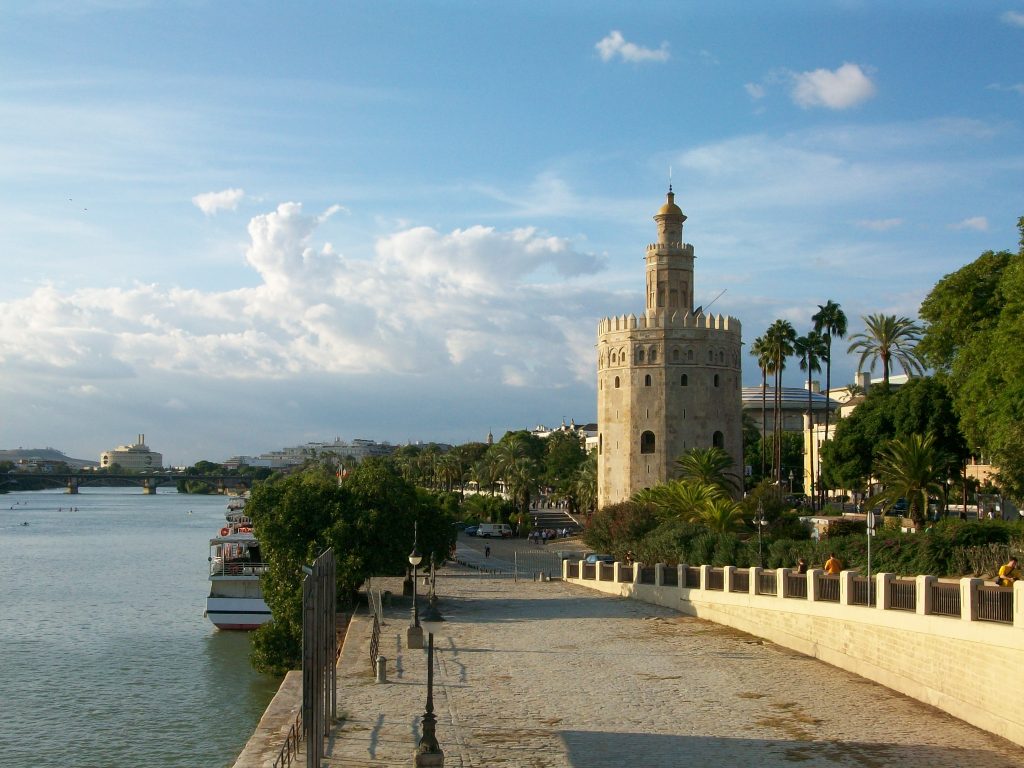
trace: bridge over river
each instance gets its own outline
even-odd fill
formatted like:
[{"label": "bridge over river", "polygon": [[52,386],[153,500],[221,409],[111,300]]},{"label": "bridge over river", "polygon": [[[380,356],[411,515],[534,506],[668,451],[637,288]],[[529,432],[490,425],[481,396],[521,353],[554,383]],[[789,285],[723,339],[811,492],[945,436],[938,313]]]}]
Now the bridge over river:
[{"label": "bridge over river", "polygon": [[236,475],[192,475],[184,473],[166,472],[148,472],[144,474],[72,473],[35,473],[13,472],[5,476],[0,476],[0,484],[9,490],[21,490],[22,481],[31,480],[34,485],[42,482],[55,486],[64,486],[68,494],[77,494],[80,487],[111,485],[110,481],[117,481],[117,485],[135,485],[142,488],[142,493],[148,495],[155,494],[160,486],[174,484],[181,480],[205,484],[214,488],[217,493],[224,493],[230,490],[240,491],[249,488],[253,478]]}]

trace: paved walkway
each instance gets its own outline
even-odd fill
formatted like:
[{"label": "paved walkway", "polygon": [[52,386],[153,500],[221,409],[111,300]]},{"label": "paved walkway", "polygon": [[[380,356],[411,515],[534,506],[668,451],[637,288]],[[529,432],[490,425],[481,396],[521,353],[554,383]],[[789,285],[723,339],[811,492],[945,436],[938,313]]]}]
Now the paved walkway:
[{"label": "paved walkway", "polygon": [[[435,705],[438,737],[448,768],[599,768],[628,765],[638,768],[781,766],[952,768],[1009,768],[1024,765],[1023,749],[857,676],[733,630],[631,600],[606,597],[564,582],[515,582],[507,578],[480,578],[468,568],[442,570],[437,587],[448,636],[435,638]],[[425,702],[426,651],[404,649],[409,602],[396,599],[387,610],[380,651],[388,659],[389,683],[375,685],[368,657],[370,621],[357,615],[350,628],[339,675],[339,710],[346,718],[329,743],[327,766],[410,766]],[[399,579],[382,586],[401,595]]]}]

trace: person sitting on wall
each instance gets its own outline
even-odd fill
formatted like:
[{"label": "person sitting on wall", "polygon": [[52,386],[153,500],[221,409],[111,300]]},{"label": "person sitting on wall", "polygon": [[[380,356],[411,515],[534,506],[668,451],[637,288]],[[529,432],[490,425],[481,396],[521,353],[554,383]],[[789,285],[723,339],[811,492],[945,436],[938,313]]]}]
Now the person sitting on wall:
[{"label": "person sitting on wall", "polygon": [[1008,562],[1000,567],[998,573],[996,580],[997,585],[1002,586],[1012,586],[1014,582],[1020,578],[1020,574],[1018,570],[1018,562],[1016,557],[1011,557]]},{"label": "person sitting on wall", "polygon": [[843,568],[841,562],[833,553],[829,553],[829,557],[824,566],[824,570],[826,574],[835,575],[839,574]]},{"label": "person sitting on wall", "polygon": [[796,570],[797,574],[807,574],[807,564],[806,559],[802,557],[798,559]]}]

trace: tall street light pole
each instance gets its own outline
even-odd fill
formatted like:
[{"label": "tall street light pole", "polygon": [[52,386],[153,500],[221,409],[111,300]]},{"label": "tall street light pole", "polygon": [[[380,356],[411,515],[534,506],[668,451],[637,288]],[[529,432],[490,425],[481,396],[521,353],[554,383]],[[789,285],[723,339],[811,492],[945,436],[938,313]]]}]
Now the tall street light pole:
[{"label": "tall street light pole", "polygon": [[425,711],[422,720],[422,733],[414,754],[414,767],[419,768],[443,768],[444,754],[439,745],[436,736],[436,717],[434,713],[432,692],[433,684],[433,664],[434,632],[440,630],[441,623],[445,621],[435,604],[429,604],[423,612],[422,621],[428,632],[427,677],[427,695]]},{"label": "tall street light pole", "polygon": [[416,530],[414,527],[414,544],[412,552],[409,554],[408,559],[413,568],[413,589],[412,620],[407,632],[407,648],[412,649],[416,649],[423,648],[423,631],[420,625],[418,611],[417,588],[417,568],[422,559],[422,555],[418,551],[416,547]]}]

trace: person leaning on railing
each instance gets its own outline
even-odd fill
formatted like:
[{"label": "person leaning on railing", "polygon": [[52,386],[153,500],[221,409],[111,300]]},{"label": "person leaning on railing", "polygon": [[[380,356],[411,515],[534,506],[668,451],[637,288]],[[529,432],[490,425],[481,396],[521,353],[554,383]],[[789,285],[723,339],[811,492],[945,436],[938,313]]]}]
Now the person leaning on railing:
[{"label": "person leaning on railing", "polygon": [[1020,578],[1020,574],[1018,570],[1018,562],[1016,557],[1011,557],[1006,564],[1000,566],[996,580],[997,585],[1002,586],[1012,586],[1014,582]]},{"label": "person leaning on railing", "polygon": [[834,553],[830,553],[828,559],[824,565],[824,572],[831,575],[835,575],[840,573],[842,569],[841,561],[836,557]]}]

